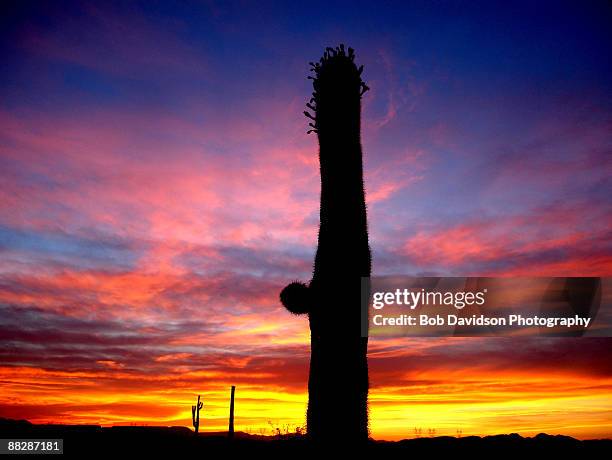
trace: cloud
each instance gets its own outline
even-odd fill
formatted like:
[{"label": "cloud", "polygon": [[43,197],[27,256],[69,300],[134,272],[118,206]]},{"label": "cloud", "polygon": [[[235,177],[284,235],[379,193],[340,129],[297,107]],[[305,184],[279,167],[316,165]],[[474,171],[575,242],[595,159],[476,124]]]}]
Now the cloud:
[{"label": "cloud", "polygon": [[607,206],[603,204],[573,202],[532,209],[528,212],[515,215],[480,216],[460,223],[419,230],[406,241],[401,253],[418,266],[432,269],[447,267],[457,272],[501,275],[538,274],[542,276],[600,276],[612,271],[612,254],[609,249],[609,231],[604,228],[597,230],[590,223],[604,218]]}]

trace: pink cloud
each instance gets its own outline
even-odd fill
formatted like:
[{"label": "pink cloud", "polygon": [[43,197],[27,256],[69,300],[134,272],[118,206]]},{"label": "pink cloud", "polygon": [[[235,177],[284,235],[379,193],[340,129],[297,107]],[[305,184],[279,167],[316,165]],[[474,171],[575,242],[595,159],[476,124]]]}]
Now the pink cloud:
[{"label": "pink cloud", "polygon": [[[605,209],[577,203],[537,209],[529,213],[510,216],[481,217],[447,227],[418,230],[403,246],[402,253],[421,267],[433,266],[458,267],[470,265],[473,271],[476,264],[488,274],[533,274],[559,276],[605,276],[612,272],[612,256],[606,248],[608,232],[604,227],[596,233],[588,224],[590,220],[605,215]],[[583,215],[586,210],[589,214],[587,221]]]}]

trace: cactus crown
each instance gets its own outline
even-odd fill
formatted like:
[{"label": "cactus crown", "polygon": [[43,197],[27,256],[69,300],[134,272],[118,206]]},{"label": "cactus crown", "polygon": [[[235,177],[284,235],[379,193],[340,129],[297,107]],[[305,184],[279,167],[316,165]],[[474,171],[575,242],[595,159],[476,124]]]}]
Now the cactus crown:
[{"label": "cactus crown", "polygon": [[307,77],[313,81],[314,90],[310,100],[306,105],[314,114],[304,110],[304,115],[310,119],[308,134],[313,132],[318,133],[321,127],[319,113],[326,97],[337,94],[354,92],[360,98],[369,88],[360,77],[363,70],[363,65],[357,67],[354,61],[355,57],[354,51],[350,46],[346,52],[344,44],[341,44],[335,48],[327,47],[322,58],[317,62],[310,62],[311,72],[315,74]]}]

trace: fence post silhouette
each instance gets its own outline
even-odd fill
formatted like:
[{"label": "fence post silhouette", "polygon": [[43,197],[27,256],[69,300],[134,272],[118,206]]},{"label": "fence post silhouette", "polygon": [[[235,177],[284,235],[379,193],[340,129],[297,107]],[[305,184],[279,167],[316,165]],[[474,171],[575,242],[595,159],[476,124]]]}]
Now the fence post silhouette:
[{"label": "fence post silhouette", "polygon": [[231,394],[230,407],[229,420],[228,437],[233,439],[234,435],[234,406],[235,386],[231,386]]},{"label": "fence post silhouette", "polygon": [[[319,235],[312,279],[308,284],[293,282],[283,289],[280,295],[281,302],[293,314],[308,314],[311,336],[311,356],[308,386],[307,435],[314,440],[337,439],[356,441],[368,439],[368,399],[367,337],[361,337],[360,297],[361,277],[370,277],[371,259],[368,239],[360,132],[361,96],[369,89],[361,79],[363,66],[356,67],[354,50],[341,45],[335,48],[327,48],[319,62],[312,63],[314,95],[306,105],[311,112],[303,112],[311,120],[309,132],[318,135],[321,183]],[[338,384],[343,390],[338,395]]]}]

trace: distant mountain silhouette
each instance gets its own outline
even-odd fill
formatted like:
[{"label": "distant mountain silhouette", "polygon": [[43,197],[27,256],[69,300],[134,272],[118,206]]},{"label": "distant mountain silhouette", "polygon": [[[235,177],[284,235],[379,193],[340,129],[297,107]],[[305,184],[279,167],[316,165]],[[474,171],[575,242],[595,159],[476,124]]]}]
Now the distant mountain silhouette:
[{"label": "distant mountain silhouette", "polygon": [[320,440],[339,438],[365,441],[368,437],[368,398],[367,338],[361,338],[360,307],[360,277],[370,277],[371,259],[368,238],[360,134],[361,97],[368,88],[361,79],[362,67],[357,68],[353,49],[341,46],[327,49],[319,62],[312,64],[314,94],[307,106],[313,113],[303,112],[312,120],[309,132],[316,132],[319,142],[319,157],[321,178],[320,223],[313,276],[308,285],[298,282],[290,283],[279,295],[285,307],[294,314],[308,313],[311,333],[311,357],[308,390],[307,431],[310,438]]},{"label": "distant mountain silhouette", "polygon": [[[19,439],[64,439],[64,454],[69,458],[87,458],[95,454],[96,458],[106,456],[137,455],[139,459],[148,456],[157,458],[161,455],[170,455],[174,458],[190,458],[232,454],[251,455],[265,454],[270,456],[290,454],[298,456],[306,454],[318,446],[302,436],[265,437],[236,432],[233,440],[229,439],[226,433],[201,433],[195,437],[193,431],[185,427],[122,426],[105,428],[95,425],[35,425],[23,420],[0,419],[0,438]],[[483,437],[469,436],[460,438],[444,437],[409,439],[395,442],[370,440],[362,445],[362,453],[371,455],[398,454],[414,455],[419,454],[433,456],[446,454],[454,456],[493,454],[541,454],[545,459],[553,454],[594,455],[612,451],[612,440],[599,440],[581,441],[570,437],[541,434],[531,438],[525,438],[515,434]],[[352,451],[354,443],[349,439],[334,437],[334,450]]]}]

